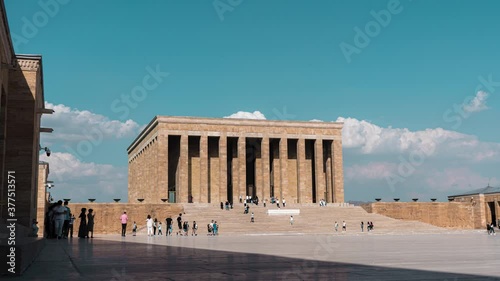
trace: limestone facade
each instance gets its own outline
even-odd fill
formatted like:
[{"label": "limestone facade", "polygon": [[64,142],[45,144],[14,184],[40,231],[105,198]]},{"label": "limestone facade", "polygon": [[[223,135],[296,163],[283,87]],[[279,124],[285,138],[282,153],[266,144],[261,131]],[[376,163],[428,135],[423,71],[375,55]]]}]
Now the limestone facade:
[{"label": "limestone facade", "polygon": [[40,120],[43,113],[50,113],[44,107],[42,57],[34,55],[15,55],[7,22],[4,2],[0,0],[0,130],[0,218],[7,218],[8,192],[7,176],[9,172],[15,181],[15,216],[17,223],[29,227],[32,219],[36,218],[37,206],[37,185],[40,137]]},{"label": "limestone facade", "polygon": [[324,198],[327,202],[344,202],[343,172],[341,133],[343,123],[325,122],[273,121],[265,120],[227,119],[156,116],[128,148],[128,182],[129,202],[136,202],[139,198],[150,203],[161,203],[162,199],[174,203],[201,203],[238,202],[240,196],[258,196],[259,200],[273,196],[291,203],[315,203]]}]

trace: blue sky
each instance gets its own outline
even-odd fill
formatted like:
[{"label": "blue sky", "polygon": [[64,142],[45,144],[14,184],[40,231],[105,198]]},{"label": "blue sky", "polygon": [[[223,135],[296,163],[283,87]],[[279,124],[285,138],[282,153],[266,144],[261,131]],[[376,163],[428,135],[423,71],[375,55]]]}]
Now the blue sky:
[{"label": "blue sky", "polygon": [[[56,152],[52,171],[61,183],[53,194],[84,200],[98,189],[106,190],[103,200],[126,196],[126,149],[141,127],[157,115],[177,115],[223,117],[241,111],[249,112],[260,111],[269,119],[284,119],[336,121],[339,117],[348,118],[349,136],[344,135],[344,153],[346,176],[346,200],[372,200],[376,197],[437,197],[445,201],[445,195],[484,186],[490,177],[494,183],[499,179],[500,131],[494,128],[500,117],[498,96],[500,92],[500,39],[496,36],[500,27],[496,11],[500,8],[499,1],[409,1],[284,1],[236,1],[136,1],[125,4],[121,1],[81,1],[61,0],[23,1],[5,0],[9,22],[17,53],[42,54],[44,63],[45,100],[65,113],[44,118],[45,125],[54,127],[54,134],[42,140]],[[130,95],[149,73],[148,68],[170,73],[147,92],[147,96],[126,114],[116,110],[122,95]],[[438,146],[405,180],[391,187],[386,177],[371,175],[370,170],[380,175],[399,175],[400,158],[433,144]],[[84,153],[78,153],[78,146],[93,136],[84,132],[103,125],[105,133]],[[357,28],[367,34],[369,43],[356,46]],[[347,57],[341,48],[344,43],[358,50]],[[88,177],[79,176],[76,167],[88,169]],[[382,15],[383,25],[377,22],[373,14]],[[466,109],[467,115],[458,115],[456,108]],[[121,181],[112,180],[108,174],[120,175]],[[78,162],[72,171],[66,161]],[[375,140],[384,140],[370,149]]]}]

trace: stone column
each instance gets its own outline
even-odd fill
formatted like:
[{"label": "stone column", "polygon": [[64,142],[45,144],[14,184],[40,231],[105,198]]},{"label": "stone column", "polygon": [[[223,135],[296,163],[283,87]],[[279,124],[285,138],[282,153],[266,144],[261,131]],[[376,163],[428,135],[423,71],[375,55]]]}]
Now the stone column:
[{"label": "stone column", "polygon": [[[157,173],[158,177],[158,186],[159,192],[156,201],[162,202],[158,200],[164,198],[168,198],[168,135],[164,130],[159,130],[158,137],[158,141],[157,145],[158,149]],[[133,201],[128,201],[131,202]]]},{"label": "stone column", "polygon": [[326,161],[326,182],[327,198],[325,198],[329,204],[330,202],[331,204],[333,197],[333,184],[332,163],[332,149],[333,143],[327,142],[327,159],[323,161]]},{"label": "stone column", "polygon": [[261,143],[261,150],[263,177],[261,192],[259,192],[259,197],[260,201],[261,201],[267,198],[268,200],[270,197],[270,163],[269,138],[268,136],[264,136]]},{"label": "stone column", "polygon": [[334,186],[334,203],[344,203],[344,188],[343,167],[342,144],[341,140],[333,140],[333,164]]},{"label": "stone column", "polygon": [[297,150],[298,172],[298,183],[299,193],[298,191],[299,198],[298,203],[312,203],[312,185],[307,183],[307,174],[306,161],[305,138],[299,138],[298,141]]},{"label": "stone column", "polygon": [[177,185],[177,194],[176,203],[187,203],[189,194],[188,193],[188,179],[189,175],[188,164],[188,134],[182,134],[180,138],[180,146],[179,169],[179,181]]},{"label": "stone column", "polygon": [[277,197],[281,200],[284,198],[290,203],[289,193],[288,188],[289,188],[288,183],[288,151],[287,138],[283,136],[280,140],[279,146],[280,168],[280,172],[281,188],[280,193],[277,194]]},{"label": "stone column", "polygon": [[[228,173],[227,172],[228,167],[227,166],[227,138],[225,134],[221,134],[220,138],[219,139],[219,151],[220,171],[219,192],[217,198],[212,197],[212,203],[215,203],[219,201],[224,201],[226,200],[227,192],[227,187],[228,189],[227,183],[228,179],[227,178]],[[228,198],[229,201],[232,198]],[[236,203],[237,201],[232,202]]]},{"label": "stone column", "polygon": [[317,189],[316,196],[316,202],[319,202],[319,200],[324,199],[326,200],[325,195],[326,190],[325,185],[325,176],[323,168],[324,167],[323,160],[323,143],[322,139],[316,139],[315,142],[315,171],[316,191]]},{"label": "stone column", "polygon": [[209,182],[208,175],[208,138],[205,132],[200,138],[200,146],[199,150],[200,154],[200,195],[199,202],[202,203],[208,203],[208,180]]},{"label": "stone column", "polygon": [[239,170],[238,175],[238,185],[237,194],[233,194],[233,198],[237,199],[233,202],[237,202],[238,199],[240,195],[244,198],[245,198],[246,194],[246,139],[244,135],[242,135],[238,137],[238,166]]}]

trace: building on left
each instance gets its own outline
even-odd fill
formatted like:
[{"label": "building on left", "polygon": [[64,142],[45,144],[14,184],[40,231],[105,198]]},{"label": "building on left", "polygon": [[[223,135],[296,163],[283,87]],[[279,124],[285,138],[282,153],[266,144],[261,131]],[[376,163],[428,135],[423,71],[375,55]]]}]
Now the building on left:
[{"label": "building on left", "polygon": [[[9,218],[15,218],[18,228],[30,227],[32,219],[37,219],[37,196],[40,143],[40,133],[53,131],[49,128],[40,128],[42,114],[49,114],[54,111],[45,108],[42,57],[38,55],[15,55],[5,9],[4,1],[0,0],[0,121],[0,225],[5,224]],[[15,199],[9,207],[9,198]],[[2,227],[2,233],[7,228]]]}]

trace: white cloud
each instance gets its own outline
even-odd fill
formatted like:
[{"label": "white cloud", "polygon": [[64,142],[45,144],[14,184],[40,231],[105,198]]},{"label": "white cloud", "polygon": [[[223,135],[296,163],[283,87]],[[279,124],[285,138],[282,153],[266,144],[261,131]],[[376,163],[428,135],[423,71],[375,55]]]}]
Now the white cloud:
[{"label": "white cloud", "polygon": [[385,179],[394,173],[397,169],[397,165],[393,163],[385,162],[372,162],[372,163],[361,165],[356,164],[348,167],[344,170],[346,180],[355,180],[359,181],[368,180],[376,180]]},{"label": "white cloud", "polygon": [[325,122],[322,120],[317,119],[314,119],[310,120],[310,122]]},{"label": "white cloud", "polygon": [[124,122],[117,120],[111,120],[107,117],[102,115],[96,114],[86,110],[81,111],[61,104],[56,105],[46,102],[45,106],[54,110],[54,113],[50,115],[44,115],[42,118],[42,123],[44,127],[49,127],[54,129],[53,134],[43,134],[44,141],[53,142],[77,142],[83,140],[88,140],[117,139],[136,136],[139,132],[140,127],[134,120],[127,120]]},{"label": "white cloud", "polygon": [[254,111],[253,113],[251,112],[238,111],[238,112],[228,116],[222,117],[225,118],[244,119],[257,119],[264,120],[267,118],[259,111]]},{"label": "white cloud", "polygon": [[427,156],[438,156],[466,159],[474,161],[498,160],[500,153],[500,144],[484,142],[479,141],[476,136],[464,134],[439,128],[416,131],[411,131],[405,128],[384,128],[363,120],[339,117],[336,122],[344,122],[343,132],[343,146],[360,152],[364,154],[392,154],[418,152],[423,152]]},{"label": "white cloud", "polygon": [[490,178],[484,177],[477,173],[466,167],[460,167],[458,168],[446,168],[442,170],[429,172],[425,181],[429,188],[442,192],[454,193],[458,193],[466,191],[470,191],[485,187],[489,184],[493,186],[497,186],[500,182],[496,177]]},{"label": "white cloud", "polygon": [[121,198],[123,202],[127,197],[127,169],[107,164],[99,164],[91,162],[82,162],[73,155],[68,153],[53,152],[49,158],[44,154],[40,154],[40,160],[49,163],[49,169],[50,173],[48,179],[54,181],[55,187],[50,191],[55,199],[71,198],[73,202],[86,202],[88,198],[95,198],[102,202],[110,202],[114,198]]},{"label": "white cloud", "polygon": [[486,92],[482,91],[478,91],[475,96],[468,104],[464,104],[463,106],[463,110],[468,113],[479,112],[488,109],[486,105],[486,101],[489,96],[490,95]]}]

